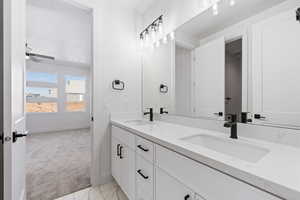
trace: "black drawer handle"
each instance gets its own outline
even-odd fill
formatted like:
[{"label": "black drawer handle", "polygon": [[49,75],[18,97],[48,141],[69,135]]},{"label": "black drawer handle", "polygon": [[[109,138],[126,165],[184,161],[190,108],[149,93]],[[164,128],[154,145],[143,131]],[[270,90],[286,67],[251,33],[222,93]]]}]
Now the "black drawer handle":
[{"label": "black drawer handle", "polygon": [[122,145],[118,144],[117,147],[117,156],[120,156],[120,146]]},{"label": "black drawer handle", "polygon": [[142,145],[138,145],[137,147],[145,152],[148,152],[149,150],[150,149],[145,149]]},{"label": "black drawer handle", "polygon": [[142,170],[141,169],[137,171],[144,179],[148,179],[149,177],[150,176],[146,176],[141,172]]},{"label": "black drawer handle", "polygon": [[120,146],[119,150],[120,148],[119,153],[120,159],[123,159],[122,150],[123,150],[123,146]]},{"label": "black drawer handle", "polygon": [[186,195],[184,198],[184,200],[188,200],[190,197],[190,195]]}]

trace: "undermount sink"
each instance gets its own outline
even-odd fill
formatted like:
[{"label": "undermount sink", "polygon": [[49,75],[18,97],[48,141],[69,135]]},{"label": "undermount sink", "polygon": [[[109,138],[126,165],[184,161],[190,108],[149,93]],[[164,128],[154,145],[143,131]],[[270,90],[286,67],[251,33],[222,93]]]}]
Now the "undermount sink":
[{"label": "undermount sink", "polygon": [[228,139],[215,136],[208,135],[202,134],[203,135],[198,135],[182,138],[180,139],[182,140],[189,143],[202,146],[211,150],[224,154],[228,155],[232,157],[238,158],[242,160],[254,163],[258,162],[262,158],[269,153],[269,150],[261,147],[236,140]]},{"label": "undermount sink", "polygon": [[146,125],[150,125],[154,123],[155,122],[152,122],[144,120],[129,120],[124,122],[131,125],[141,126]]}]

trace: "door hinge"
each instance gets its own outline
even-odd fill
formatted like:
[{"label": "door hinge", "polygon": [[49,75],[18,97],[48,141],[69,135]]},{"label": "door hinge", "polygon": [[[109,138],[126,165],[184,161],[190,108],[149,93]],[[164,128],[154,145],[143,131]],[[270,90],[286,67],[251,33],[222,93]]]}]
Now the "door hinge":
[{"label": "door hinge", "polygon": [[300,9],[299,7],[296,11],[296,20],[300,22]]}]

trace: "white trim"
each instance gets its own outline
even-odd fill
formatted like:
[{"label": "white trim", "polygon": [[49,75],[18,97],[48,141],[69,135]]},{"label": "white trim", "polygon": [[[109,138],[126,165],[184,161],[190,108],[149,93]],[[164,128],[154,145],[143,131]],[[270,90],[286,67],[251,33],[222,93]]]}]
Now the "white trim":
[{"label": "white trim", "polygon": [[25,188],[22,192],[20,199],[21,200],[26,200],[26,190]]}]

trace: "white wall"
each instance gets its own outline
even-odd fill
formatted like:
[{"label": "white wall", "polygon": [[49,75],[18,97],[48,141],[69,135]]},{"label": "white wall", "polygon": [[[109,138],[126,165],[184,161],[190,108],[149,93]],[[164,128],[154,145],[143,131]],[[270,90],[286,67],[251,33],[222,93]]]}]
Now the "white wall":
[{"label": "white wall", "polygon": [[45,0],[41,1],[37,0],[29,0],[27,8],[27,40],[34,53],[38,53],[53,56],[58,60],[60,60],[87,63],[91,63],[91,58],[92,50],[91,46],[92,38],[92,20],[90,12],[75,7],[67,4],[60,0]]}]

